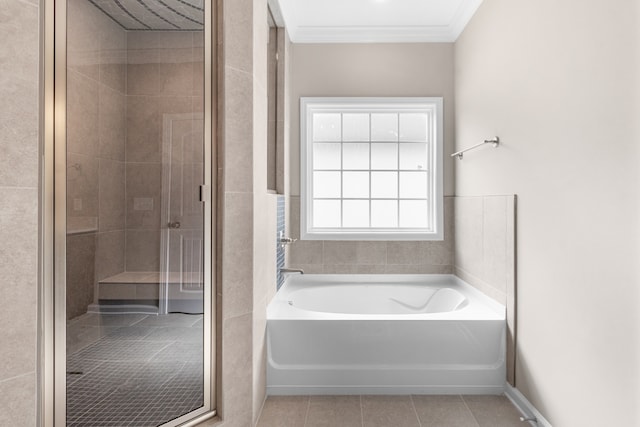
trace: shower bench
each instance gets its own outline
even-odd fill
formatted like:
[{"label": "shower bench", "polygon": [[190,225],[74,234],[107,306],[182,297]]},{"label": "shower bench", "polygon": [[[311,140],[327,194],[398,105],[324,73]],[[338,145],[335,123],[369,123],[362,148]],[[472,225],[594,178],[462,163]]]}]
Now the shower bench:
[{"label": "shower bench", "polygon": [[[160,272],[122,272],[99,281],[97,287],[97,303],[89,305],[88,312],[113,313],[139,313],[162,314],[160,299],[162,281]],[[167,283],[167,311],[171,312],[202,313],[202,283],[186,283],[177,273],[169,273]]]}]

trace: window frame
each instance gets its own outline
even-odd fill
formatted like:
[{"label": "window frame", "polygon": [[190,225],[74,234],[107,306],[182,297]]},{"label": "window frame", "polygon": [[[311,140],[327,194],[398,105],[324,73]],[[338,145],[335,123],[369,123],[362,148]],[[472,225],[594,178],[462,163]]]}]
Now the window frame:
[{"label": "window frame", "polygon": [[[444,152],[443,129],[443,97],[300,97],[300,240],[365,240],[372,241],[419,240],[440,241],[444,240],[443,198],[443,174]],[[429,228],[364,228],[360,229],[348,228],[312,228],[313,200],[313,151],[311,147],[313,143],[313,129],[312,114],[317,113],[356,113],[360,112],[379,113],[388,113],[416,112],[417,111],[427,111],[432,114],[430,124],[431,135],[429,147],[430,153],[428,166],[430,183],[427,196],[429,212],[432,220]],[[344,200],[341,194],[340,200]]]}]

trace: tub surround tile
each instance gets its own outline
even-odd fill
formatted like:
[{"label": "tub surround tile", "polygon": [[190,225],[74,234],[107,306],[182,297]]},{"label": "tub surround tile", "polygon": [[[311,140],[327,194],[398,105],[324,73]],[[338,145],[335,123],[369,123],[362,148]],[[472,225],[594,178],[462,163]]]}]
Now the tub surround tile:
[{"label": "tub surround tile", "polygon": [[426,395],[421,396],[415,395],[412,398],[415,409],[422,425],[432,427],[480,427],[472,414],[460,395],[443,396],[433,395],[434,396]]},{"label": "tub surround tile", "polygon": [[351,264],[340,264],[336,265],[326,264],[322,264],[322,273],[325,274],[385,274],[385,265],[373,265]]},{"label": "tub surround tile", "polygon": [[305,426],[305,422],[309,408],[310,397],[306,396],[270,396],[266,401],[262,410],[262,413],[258,421],[257,427],[301,427]]},{"label": "tub surround tile", "polygon": [[[293,266],[321,264],[323,273],[352,273],[375,274],[385,273],[394,274],[427,274],[431,273],[448,274],[453,273],[454,255],[454,197],[445,197],[445,241],[340,241],[300,240],[287,247],[286,266]],[[290,196],[288,206],[289,221],[286,234],[293,238],[300,239],[300,196]]]},{"label": "tub surround tile", "polygon": [[517,200],[515,195],[505,196],[455,197],[455,222],[456,226],[455,255],[455,274],[491,298],[506,306],[507,312],[507,381],[513,385],[515,380],[516,305],[516,254],[515,250],[516,234],[516,206]]},{"label": "tub surround tile", "polygon": [[469,197],[467,198],[456,198],[455,217],[456,243],[455,262],[456,266],[465,270],[472,272],[481,272],[483,269],[483,259],[482,255],[483,245],[483,198],[479,197]]},{"label": "tub surround tile", "polygon": [[384,274],[453,274],[453,266],[449,265],[386,265],[384,269]]},{"label": "tub surround tile", "polygon": [[287,250],[289,257],[289,264],[319,264],[324,264],[323,254],[324,250],[324,241],[299,241],[287,246]]},{"label": "tub surround tile", "polygon": [[386,427],[390,426],[401,427],[420,427],[420,423],[412,403],[410,396],[362,396],[363,427]]},{"label": "tub surround tile", "polygon": [[323,249],[323,260],[325,264],[349,264],[372,265],[384,265],[387,260],[387,242],[349,242],[325,241]]}]

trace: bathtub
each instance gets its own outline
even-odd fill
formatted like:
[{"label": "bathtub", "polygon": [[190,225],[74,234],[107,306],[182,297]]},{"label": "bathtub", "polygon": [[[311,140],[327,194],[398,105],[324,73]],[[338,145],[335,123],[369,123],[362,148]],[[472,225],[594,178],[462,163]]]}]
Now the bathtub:
[{"label": "bathtub", "polygon": [[505,345],[506,327],[505,308],[453,275],[290,275],[267,308],[267,393],[271,395],[338,394],[498,394],[503,392],[505,381]]}]

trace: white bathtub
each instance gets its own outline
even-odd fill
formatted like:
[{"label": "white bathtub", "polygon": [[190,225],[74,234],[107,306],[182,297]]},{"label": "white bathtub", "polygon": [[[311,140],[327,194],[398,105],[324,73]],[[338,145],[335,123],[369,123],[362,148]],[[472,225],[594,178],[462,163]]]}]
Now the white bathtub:
[{"label": "white bathtub", "polygon": [[306,275],[290,275],[267,308],[267,392],[271,395],[322,394],[498,394],[503,392],[505,381],[505,308],[453,275]]}]

